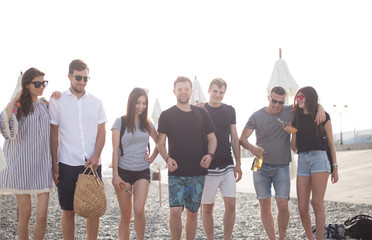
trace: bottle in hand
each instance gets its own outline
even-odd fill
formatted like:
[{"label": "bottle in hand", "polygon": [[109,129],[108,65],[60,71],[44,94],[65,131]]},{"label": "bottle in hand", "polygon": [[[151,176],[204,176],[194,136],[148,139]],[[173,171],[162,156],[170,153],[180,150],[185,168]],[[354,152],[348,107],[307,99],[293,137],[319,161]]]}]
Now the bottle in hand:
[{"label": "bottle in hand", "polygon": [[261,150],[258,155],[254,158],[251,169],[252,171],[256,171],[262,167],[263,158],[263,154]]},{"label": "bottle in hand", "polygon": [[287,122],[283,121],[279,118],[276,119],[281,123],[283,127],[290,126],[290,133],[293,134],[297,132],[297,129],[292,126]]}]

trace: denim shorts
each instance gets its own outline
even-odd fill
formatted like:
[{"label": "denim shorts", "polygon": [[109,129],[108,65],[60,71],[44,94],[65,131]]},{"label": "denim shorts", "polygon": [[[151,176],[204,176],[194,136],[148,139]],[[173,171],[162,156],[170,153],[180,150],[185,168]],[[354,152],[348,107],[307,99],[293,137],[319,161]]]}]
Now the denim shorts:
[{"label": "denim shorts", "polygon": [[310,175],[314,173],[325,172],[331,172],[331,168],[330,163],[327,156],[326,151],[320,150],[314,150],[316,151],[312,151],[299,153],[298,160],[298,165],[297,176],[312,176]]},{"label": "denim shorts", "polygon": [[290,177],[289,164],[279,165],[262,164],[262,167],[257,172],[253,172],[253,177],[254,185],[257,197],[259,200],[266,199],[271,197],[271,185],[275,186],[274,187],[275,193],[275,198],[285,199],[289,199],[290,191]]},{"label": "denim shorts", "polygon": [[132,185],[137,181],[141,179],[144,179],[149,181],[150,183],[150,169],[148,168],[144,170],[140,171],[133,171],[122,169],[119,166],[118,169],[118,173],[120,177],[123,181]]},{"label": "denim shorts", "polygon": [[[78,177],[78,175],[84,172],[85,168],[84,166],[71,166],[66,164],[60,163],[59,164],[59,184],[57,185],[59,202],[62,210],[73,210],[73,204],[74,194]],[[102,180],[101,171],[101,165],[99,165],[97,169],[97,173]],[[87,172],[89,171],[88,169]]]},{"label": "denim shorts", "polygon": [[168,176],[169,200],[169,207],[182,207],[182,210],[185,206],[190,212],[197,212],[200,206],[203,189],[205,180],[205,176],[189,176],[185,177],[181,176]]}]

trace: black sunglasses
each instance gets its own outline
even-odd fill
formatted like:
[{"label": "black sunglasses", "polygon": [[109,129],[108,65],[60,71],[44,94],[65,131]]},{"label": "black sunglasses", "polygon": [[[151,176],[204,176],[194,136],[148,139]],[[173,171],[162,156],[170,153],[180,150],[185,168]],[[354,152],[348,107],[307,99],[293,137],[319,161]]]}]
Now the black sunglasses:
[{"label": "black sunglasses", "polygon": [[85,83],[86,82],[91,78],[88,76],[84,76],[84,77],[79,75],[75,75],[71,74],[71,77],[75,77],[76,81],[81,81],[83,78]]},{"label": "black sunglasses", "polygon": [[274,104],[280,103],[278,104],[283,105],[284,105],[285,102],[283,101],[278,101],[270,97],[271,102]]},{"label": "black sunglasses", "polygon": [[30,82],[30,84],[33,84],[35,88],[40,88],[42,85],[44,88],[47,87],[48,83],[48,81],[36,81],[34,82]]}]

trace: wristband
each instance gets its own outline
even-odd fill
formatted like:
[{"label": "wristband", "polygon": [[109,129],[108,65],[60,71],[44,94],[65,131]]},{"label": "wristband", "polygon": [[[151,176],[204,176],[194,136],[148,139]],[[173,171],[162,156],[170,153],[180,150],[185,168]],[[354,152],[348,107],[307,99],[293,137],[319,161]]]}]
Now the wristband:
[{"label": "wristband", "polygon": [[333,166],[334,168],[338,168],[338,163],[334,163]]},{"label": "wristband", "polygon": [[212,158],[213,159],[214,158],[214,154],[212,153],[207,153],[208,156],[209,154]]}]

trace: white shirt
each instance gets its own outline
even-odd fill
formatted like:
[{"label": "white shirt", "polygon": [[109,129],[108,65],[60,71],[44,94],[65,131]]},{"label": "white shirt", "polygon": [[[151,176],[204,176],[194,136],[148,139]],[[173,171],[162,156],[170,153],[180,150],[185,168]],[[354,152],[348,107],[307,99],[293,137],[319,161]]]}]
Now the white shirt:
[{"label": "white shirt", "polygon": [[98,129],[98,125],[107,122],[106,116],[103,107],[101,100],[86,92],[79,100],[70,90],[63,92],[60,100],[51,99],[49,104],[50,124],[59,126],[59,143],[58,162],[73,166],[80,166],[85,164],[85,160],[91,157],[94,153]]}]

